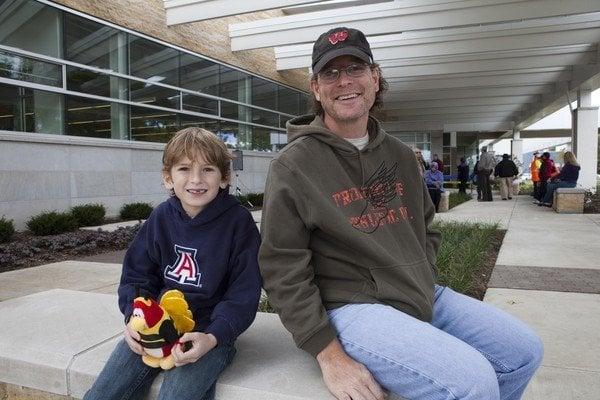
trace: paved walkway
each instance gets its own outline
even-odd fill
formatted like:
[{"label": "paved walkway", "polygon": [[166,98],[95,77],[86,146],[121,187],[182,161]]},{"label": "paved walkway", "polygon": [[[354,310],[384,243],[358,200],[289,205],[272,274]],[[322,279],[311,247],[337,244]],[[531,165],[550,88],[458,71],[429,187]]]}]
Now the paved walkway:
[{"label": "paved walkway", "polygon": [[[484,301],[491,303],[524,320],[540,334],[545,346],[545,356],[540,370],[529,387],[524,400],[569,400],[600,399],[600,302],[600,215],[560,215],[547,208],[532,205],[528,196],[519,196],[511,201],[496,201],[489,203],[470,201],[435,217],[441,221],[472,221],[494,223],[507,230]],[[92,293],[96,296],[115,293],[119,277],[123,252],[113,252],[81,260],[59,263],[0,274],[0,320],[7,316],[1,313],[3,301],[6,306],[13,303],[11,299],[57,288],[63,296],[71,294],[59,290],[67,289]],[[322,392],[313,398],[323,398]],[[259,223],[260,215],[254,216]]]},{"label": "paved walkway", "polygon": [[511,201],[478,202],[470,201],[435,217],[442,221],[471,221],[497,223],[507,231],[490,280],[484,301],[493,304],[522,319],[535,329],[542,338],[545,348],[545,354],[542,365],[524,396],[524,400],[583,400],[600,399],[600,310],[600,215],[578,214],[558,214],[550,209],[532,204],[530,196],[518,196]]}]

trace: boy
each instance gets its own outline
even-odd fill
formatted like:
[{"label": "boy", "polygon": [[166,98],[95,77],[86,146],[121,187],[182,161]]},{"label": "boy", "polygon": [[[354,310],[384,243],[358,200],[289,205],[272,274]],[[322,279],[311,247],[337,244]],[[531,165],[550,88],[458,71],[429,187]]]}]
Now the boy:
[{"label": "boy", "polygon": [[[181,338],[182,345],[174,347],[172,353],[176,367],[166,371],[158,399],[214,399],[215,383],[219,375],[231,361],[235,353],[233,343],[237,336],[249,327],[255,316],[260,295],[261,280],[257,262],[257,254],[260,243],[259,233],[250,214],[228,191],[231,157],[224,144],[211,132],[198,128],[186,128],[176,133],[166,146],[163,155],[163,183],[172,196],[156,208],[141,228],[125,256],[119,290],[119,306],[127,322],[132,313],[132,304],[138,290],[144,295],[158,300],[163,292],[174,288],[183,292],[194,317],[195,325],[193,332],[185,333]],[[139,342],[140,335],[126,326],[123,340],[118,344],[97,380],[83,399],[141,399],[161,369],[148,367],[141,361],[144,351]]]}]

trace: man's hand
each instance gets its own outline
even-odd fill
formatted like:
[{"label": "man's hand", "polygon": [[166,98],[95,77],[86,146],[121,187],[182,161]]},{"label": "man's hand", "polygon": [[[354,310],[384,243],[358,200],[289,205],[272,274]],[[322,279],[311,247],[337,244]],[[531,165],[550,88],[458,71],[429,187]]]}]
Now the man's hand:
[{"label": "man's hand", "polygon": [[339,400],[383,400],[386,396],[380,385],[375,380],[365,366],[355,361],[346,354],[338,340],[335,339],[317,355],[317,359],[322,371],[325,384],[331,393]]},{"label": "man's hand", "polygon": [[[190,363],[196,362],[200,358],[217,345],[217,340],[214,335],[197,332],[187,332],[180,339],[181,344],[173,347],[172,354],[177,367]],[[186,341],[191,343],[191,348],[184,352],[183,349],[183,345]]]},{"label": "man's hand", "polygon": [[146,354],[144,349],[139,342],[141,339],[140,334],[136,331],[132,329],[127,325],[124,332],[124,337],[126,342],[131,350],[135,353],[142,356]]}]

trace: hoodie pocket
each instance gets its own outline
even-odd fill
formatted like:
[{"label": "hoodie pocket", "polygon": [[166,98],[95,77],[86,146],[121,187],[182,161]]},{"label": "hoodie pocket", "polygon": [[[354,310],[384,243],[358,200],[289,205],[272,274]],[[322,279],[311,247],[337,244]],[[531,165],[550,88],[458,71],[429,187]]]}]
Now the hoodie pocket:
[{"label": "hoodie pocket", "polygon": [[420,319],[428,320],[431,318],[433,302],[433,293],[434,283],[431,271],[431,266],[426,257],[411,264],[400,264],[388,266],[374,267],[369,268],[372,277],[376,288],[376,298],[381,301]]}]

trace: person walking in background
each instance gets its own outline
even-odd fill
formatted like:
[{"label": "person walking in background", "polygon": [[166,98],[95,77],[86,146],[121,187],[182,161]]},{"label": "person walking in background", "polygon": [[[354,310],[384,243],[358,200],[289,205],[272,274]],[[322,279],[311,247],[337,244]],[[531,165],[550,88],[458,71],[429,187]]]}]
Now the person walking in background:
[{"label": "person walking in background", "polygon": [[482,194],[481,201],[493,201],[492,192],[490,181],[490,175],[493,173],[496,163],[492,154],[487,152],[487,148],[485,145],[481,150],[481,155],[478,163],[477,176],[478,184]]},{"label": "person walking in background", "polygon": [[458,176],[457,177],[460,182],[459,187],[459,193],[463,193],[466,194],[466,190],[467,182],[469,179],[469,167],[464,157],[462,157],[461,156],[460,163],[457,167],[458,172]]},{"label": "person walking in background", "polygon": [[518,174],[518,169],[516,165],[510,158],[509,154],[503,154],[501,161],[496,165],[494,175],[500,178],[500,191],[502,200],[512,199],[513,189],[513,180]]},{"label": "person walking in background", "polygon": [[553,203],[553,195],[555,190],[559,188],[573,188],[576,186],[579,175],[580,167],[574,154],[570,151],[565,151],[563,159],[564,157],[565,164],[556,176],[556,181],[547,184],[546,193],[538,205],[541,206],[551,207]]},{"label": "person walking in background", "polygon": [[536,150],[533,154],[533,159],[530,165],[531,179],[533,183],[533,192],[532,196],[537,199],[539,194],[540,180],[539,170],[542,162],[538,152]]},{"label": "person walking in background", "polygon": [[444,171],[444,164],[442,160],[438,157],[438,154],[433,154],[432,162],[436,162],[438,165],[438,169],[443,175]]},{"label": "person walking in background", "polygon": [[424,177],[428,190],[431,199],[434,204],[436,212],[438,212],[441,197],[441,193],[444,191],[443,186],[443,176],[442,172],[438,170],[438,166],[437,162],[433,161],[430,165],[430,169],[426,172]]},{"label": "person walking in background", "polygon": [[539,204],[543,199],[546,193],[547,189],[547,184],[548,182],[556,172],[556,168],[553,160],[550,158],[551,156],[549,152],[544,152],[541,157],[540,176],[540,184],[538,192],[538,196],[536,198],[537,201],[534,201],[535,204]]},{"label": "person walking in background", "polygon": [[417,159],[419,165],[419,169],[421,173],[421,177],[425,175],[425,171],[429,169],[429,167],[428,163],[424,160],[422,152],[422,150],[418,148],[416,148],[414,152]]}]

